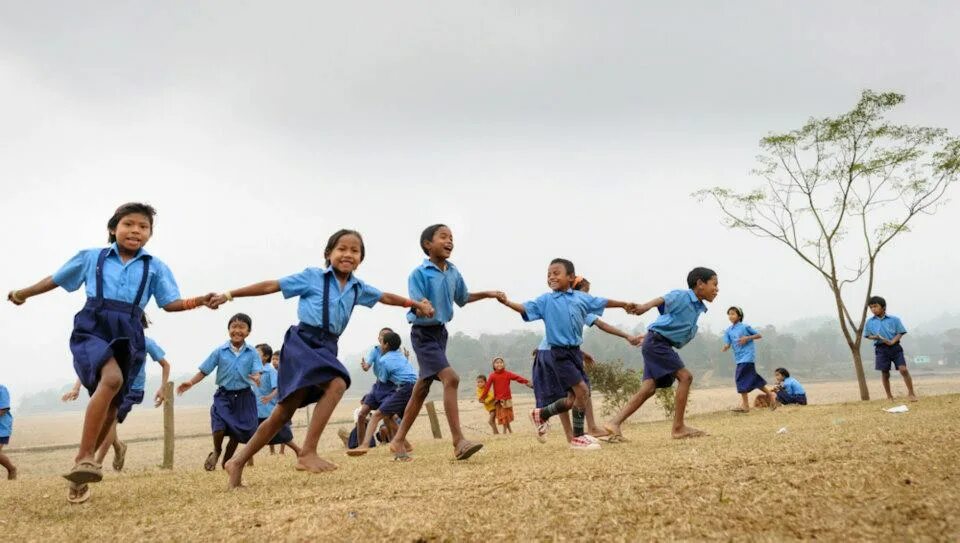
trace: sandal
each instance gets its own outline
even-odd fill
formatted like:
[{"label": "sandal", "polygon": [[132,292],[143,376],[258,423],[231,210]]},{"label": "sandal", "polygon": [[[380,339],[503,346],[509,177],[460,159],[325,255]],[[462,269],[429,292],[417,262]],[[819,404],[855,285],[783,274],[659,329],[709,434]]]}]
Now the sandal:
[{"label": "sandal", "polygon": [[80,485],[91,483],[100,482],[103,478],[101,465],[91,461],[83,461],[77,463],[68,474],[62,476],[71,482]]},{"label": "sandal", "polygon": [[216,451],[212,451],[205,460],[204,465],[204,469],[207,471],[214,471],[216,468],[216,466],[219,455]]},{"label": "sandal", "polygon": [[410,462],[414,460],[414,458],[406,452],[398,452],[394,454],[394,461],[399,462]]},{"label": "sandal", "polygon": [[466,441],[462,447],[456,451],[455,455],[457,460],[465,460],[469,458],[478,451],[482,449],[483,445],[481,443],[477,443]]},{"label": "sandal", "polygon": [[91,496],[91,490],[88,484],[82,484],[70,483],[67,500],[70,504],[81,504],[89,500]]},{"label": "sandal", "polygon": [[125,455],[127,451],[127,445],[124,441],[120,443],[119,451],[115,453],[113,461],[112,466],[115,471],[121,471],[125,463]]},{"label": "sandal", "polygon": [[346,451],[346,455],[353,457],[357,457],[365,455],[368,451],[370,449],[350,449]]}]

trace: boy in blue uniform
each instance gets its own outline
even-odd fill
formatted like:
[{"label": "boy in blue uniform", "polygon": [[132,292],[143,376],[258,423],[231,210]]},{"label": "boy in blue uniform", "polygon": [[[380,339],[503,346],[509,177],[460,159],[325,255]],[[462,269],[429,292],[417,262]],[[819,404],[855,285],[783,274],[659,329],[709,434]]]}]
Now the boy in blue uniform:
[{"label": "boy in blue uniform", "polygon": [[394,330],[388,328],[382,328],[378,335],[378,344],[371,348],[367,356],[361,359],[361,370],[366,371],[374,370],[375,381],[370,390],[361,400],[361,408],[357,418],[356,430],[359,437],[365,435],[368,416],[372,411],[379,409],[383,399],[393,391],[393,387],[386,381],[382,366],[379,362],[382,353],[381,346],[385,334]]},{"label": "boy in blue uniform", "polygon": [[252,319],[247,315],[239,312],[228,320],[229,341],[214,350],[199,367],[199,372],[188,381],[180,384],[177,389],[178,396],[183,394],[215,370],[218,388],[210,410],[214,449],[208,456],[204,464],[204,470],[213,471],[221,454],[224,435],[230,438],[224,455],[223,464],[231,458],[239,443],[246,443],[257,429],[257,412],[256,401],[251,385],[258,386],[262,363],[257,351],[245,341],[252,328]]},{"label": "boy in blue uniform", "polygon": [[708,268],[699,267],[692,270],[687,277],[688,290],[675,290],[641,305],[628,308],[628,312],[639,315],[656,306],[661,314],[648,328],[642,347],[644,366],[643,382],[640,389],[618,414],[604,426],[617,439],[622,439],[621,424],[655,394],[656,388],[670,388],[675,380],[679,382],[675,395],[675,411],[671,437],[677,439],[703,436],[706,432],[684,425],[684,415],[693,376],[685,367],[675,349],[680,349],[695,337],[698,329],[697,322],[701,314],[707,311],[704,301],[712,302],[718,294],[718,281],[716,273]]},{"label": "boy in blue uniform", "polygon": [[[270,345],[264,343],[256,346],[262,365],[259,384],[252,388],[256,398],[258,425],[263,423],[270,415],[277,404],[278,385],[276,368],[271,364],[274,352]],[[300,449],[293,441],[292,426],[288,421],[275,436],[268,442],[271,455],[275,454],[274,445],[288,446],[298,454]]]},{"label": "boy in blue uniform", "polygon": [[893,399],[890,383],[890,370],[891,366],[895,367],[901,375],[907,388],[910,401],[917,401],[913,386],[912,378],[907,368],[904,353],[900,341],[907,332],[899,317],[886,314],[886,302],[884,298],[879,296],[872,296],[868,301],[868,306],[874,316],[867,320],[864,330],[864,337],[874,341],[875,349],[875,370],[882,372],[882,382],[888,401]]},{"label": "boy in blue uniform", "polygon": [[546,339],[550,347],[553,369],[566,396],[542,408],[533,409],[530,416],[536,430],[538,440],[544,443],[548,418],[572,410],[572,422],[573,438],[570,442],[572,449],[591,450],[600,448],[597,438],[584,433],[585,411],[590,390],[585,381],[586,374],[583,365],[583,354],[581,350],[583,327],[589,324],[595,324],[606,332],[625,339],[633,345],[639,345],[643,338],[631,336],[599,320],[598,316],[608,307],[625,308],[634,304],[592,296],[586,292],[574,290],[573,284],[576,277],[574,265],[570,260],[559,258],[552,260],[547,271],[547,282],[552,291],[526,303],[519,304],[508,300],[505,295],[498,297],[500,302],[521,314],[524,321],[544,320]]},{"label": "boy in blue uniform", "polygon": [[751,326],[743,322],[743,309],[734,306],[729,308],[727,314],[732,325],[724,331],[722,353],[733,348],[733,357],[736,365],[735,380],[737,391],[741,396],[741,406],[731,410],[744,413],[749,412],[749,393],[755,389],[761,389],[767,396],[770,409],[775,410],[778,405],[774,392],[768,387],[766,382],[756,371],[755,365],[756,355],[755,341],[761,339],[762,335]]},{"label": "boy in blue uniform", "polygon": [[10,396],[8,390],[4,385],[0,384],[0,463],[8,472],[8,480],[14,480],[17,476],[17,469],[6,455],[2,453],[3,447],[8,444],[12,431],[13,418],[11,413]]},{"label": "boy in blue uniform", "polygon": [[777,368],[775,371],[775,378],[777,383],[773,388],[779,403],[786,405],[790,404],[807,405],[807,399],[804,388],[795,378],[791,376],[789,371],[784,368]]}]

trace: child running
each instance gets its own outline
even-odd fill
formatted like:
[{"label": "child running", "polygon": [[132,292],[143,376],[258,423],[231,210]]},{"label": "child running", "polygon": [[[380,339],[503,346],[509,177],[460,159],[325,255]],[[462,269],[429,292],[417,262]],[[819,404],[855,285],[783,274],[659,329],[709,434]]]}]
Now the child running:
[{"label": "child running", "polygon": [[766,382],[756,371],[755,365],[756,355],[755,341],[761,339],[762,335],[751,326],[743,322],[743,310],[738,307],[730,307],[727,312],[731,325],[725,332],[723,336],[724,345],[721,350],[725,352],[732,348],[734,361],[736,365],[735,380],[737,391],[741,396],[741,405],[731,410],[735,412],[746,413],[750,411],[749,398],[749,393],[755,389],[761,389],[768,397],[770,410],[775,410],[778,405],[775,393],[768,387]]},{"label": "child running", "polygon": [[[277,370],[271,363],[274,353],[272,347],[268,344],[260,344],[255,347],[262,361],[262,365],[259,384],[253,388],[256,397],[258,426],[268,418],[277,404]],[[293,435],[291,423],[287,422],[281,429],[269,442],[270,455],[275,454],[274,445],[288,446],[298,454],[299,448],[293,441]]]},{"label": "child running", "polygon": [[488,423],[491,427],[494,435],[499,434],[497,423],[496,403],[494,396],[494,391],[486,387],[487,377],[479,374],[476,379],[476,393],[478,401],[484,405],[484,409],[488,412],[489,416]]},{"label": "child running", "polygon": [[547,271],[547,283],[551,291],[523,304],[512,302],[504,295],[498,298],[500,302],[521,314],[524,321],[544,320],[546,338],[551,350],[553,367],[567,395],[543,408],[533,408],[530,416],[536,430],[538,440],[544,442],[548,427],[547,422],[551,416],[572,410],[572,428],[574,437],[570,444],[575,450],[592,450],[600,448],[598,440],[584,432],[584,421],[589,388],[586,384],[581,347],[584,326],[593,323],[606,332],[625,339],[633,345],[639,345],[642,340],[641,336],[632,336],[600,321],[598,316],[607,307],[622,308],[632,307],[634,304],[594,296],[572,288],[576,276],[574,264],[566,259],[558,258],[551,261]]},{"label": "child running", "polygon": [[2,451],[4,446],[8,445],[12,434],[13,418],[11,411],[11,405],[9,391],[4,385],[0,384],[0,463],[7,471],[7,480],[15,480],[17,477],[17,469],[8,457]]},{"label": "child running", "polygon": [[644,370],[641,388],[628,402],[618,414],[604,426],[617,440],[622,440],[621,424],[655,394],[656,388],[670,388],[675,380],[679,381],[675,394],[675,408],[672,437],[676,439],[695,437],[706,435],[703,431],[687,426],[684,421],[685,410],[693,377],[675,350],[681,348],[694,338],[698,330],[697,323],[699,316],[707,311],[704,301],[712,302],[718,294],[718,280],[715,271],[699,266],[687,275],[688,290],[674,290],[649,302],[628,308],[629,313],[640,315],[656,306],[661,314],[648,328],[642,347]]},{"label": "child running", "polygon": [[492,387],[494,394],[496,422],[503,427],[503,433],[513,433],[510,424],[514,419],[511,388],[510,390],[511,381],[516,381],[533,389],[533,386],[528,379],[505,370],[505,360],[497,356],[492,363],[493,372],[488,376],[483,389],[478,395],[483,398]]},{"label": "child running", "polygon": [[503,296],[501,291],[470,292],[458,268],[448,261],[454,247],[452,231],[446,225],[436,224],[428,227],[421,234],[420,247],[428,258],[409,275],[408,285],[410,298],[429,300],[435,310],[435,314],[431,316],[419,316],[412,312],[408,313],[408,319],[412,324],[411,341],[419,366],[419,377],[409,402],[404,412],[399,430],[391,442],[390,447],[395,454],[395,460],[406,461],[412,460],[406,436],[417,418],[434,380],[440,380],[443,386],[444,409],[452,437],[455,459],[466,460],[482,448],[482,444],[467,440],[462,434],[457,399],[459,377],[450,365],[445,354],[448,336],[446,325],[453,317],[453,303],[461,307],[479,300]]},{"label": "child running", "polygon": [[151,297],[155,298],[157,305],[170,312],[182,311],[210,305],[213,294],[182,300],[172,272],[163,262],[149,254],[144,247],[152,236],[156,212],[153,207],[140,203],[128,203],[119,207],[107,223],[109,247],[82,250],[55,273],[26,288],[9,292],[8,301],[20,306],[30,298],[60,287],[72,292],[84,285],[88,301],[75,318],[70,343],[76,373],[91,397],[84,416],[80,443],[73,469],[64,476],[71,484],[67,500],[74,504],[86,501],[90,495],[88,484],[102,481],[102,466],[95,461],[95,451],[105,439],[116,418],[118,407],[129,391],[133,381],[145,361],[145,340],[140,315]]},{"label": "child running", "polygon": [[358,414],[356,428],[358,437],[365,435],[368,416],[372,411],[379,409],[383,399],[393,393],[395,387],[386,380],[383,369],[383,365],[378,363],[382,354],[381,347],[384,335],[394,330],[387,328],[382,328],[378,335],[378,343],[371,349],[366,357],[361,359],[361,370],[366,371],[373,370],[375,381],[370,390],[361,400],[361,409]]},{"label": "child running", "polygon": [[350,374],[337,358],[339,336],[347,326],[355,306],[373,307],[377,302],[414,309],[417,316],[429,317],[433,315],[433,306],[426,300],[415,301],[390,293],[384,293],[356,277],[353,273],[365,259],[365,247],[360,233],[353,230],[339,230],[330,237],[324,250],[325,268],[308,268],[299,273],[276,280],[268,280],[221,294],[211,302],[214,307],[236,298],[267,295],[281,292],[285,298],[299,297],[298,312],[300,323],[289,328],[284,338],[278,380],[278,404],[266,421],[261,424],[250,441],[225,467],[229,475],[229,488],[241,487],[243,468],[247,460],[265,445],[289,421],[298,408],[316,403],[298,459],[296,469],[316,473],[334,470],[336,465],[319,457],[317,450],[319,439],[333,411],[350,383]]},{"label": "child running", "polygon": [[[244,313],[237,313],[228,320],[229,340],[215,349],[199,367],[199,371],[188,381],[180,384],[176,392],[180,396],[216,370],[216,383],[218,387],[210,409],[211,427],[214,449],[204,461],[205,471],[214,471],[222,452],[224,452],[222,466],[232,457],[239,443],[246,443],[257,428],[257,401],[252,387],[259,387],[262,364],[259,353],[245,341],[252,330],[252,319]],[[229,438],[226,450],[221,450],[224,437]]]},{"label": "child running", "polygon": [[873,315],[867,322],[864,331],[864,337],[874,341],[875,351],[875,369],[882,373],[882,382],[888,401],[893,399],[890,382],[890,372],[891,366],[899,371],[907,388],[909,401],[917,401],[917,397],[914,391],[912,378],[907,368],[904,352],[901,343],[902,338],[907,332],[902,322],[898,317],[887,314],[885,298],[878,296],[872,296],[868,301],[868,306]]},{"label": "child running", "polygon": [[784,368],[777,368],[775,371],[775,378],[777,383],[773,388],[776,394],[777,400],[784,405],[794,404],[801,405],[807,405],[807,398],[804,389],[797,379],[793,378],[788,370]]}]

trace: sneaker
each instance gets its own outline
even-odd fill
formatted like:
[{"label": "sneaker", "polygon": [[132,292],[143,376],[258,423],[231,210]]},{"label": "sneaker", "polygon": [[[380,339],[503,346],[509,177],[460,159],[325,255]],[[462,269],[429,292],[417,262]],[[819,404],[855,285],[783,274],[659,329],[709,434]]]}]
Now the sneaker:
[{"label": "sneaker", "polygon": [[593,442],[586,436],[580,436],[573,439],[570,443],[571,449],[578,450],[599,450],[601,447],[599,443],[595,439],[595,437]]},{"label": "sneaker", "polygon": [[600,442],[601,441],[597,438],[589,434],[585,434],[581,437],[591,443],[599,444]]},{"label": "sneaker", "polygon": [[546,443],[546,434],[549,428],[548,422],[542,420],[540,416],[541,409],[537,408],[532,410],[530,414],[530,418],[537,432],[537,440],[541,443]]}]

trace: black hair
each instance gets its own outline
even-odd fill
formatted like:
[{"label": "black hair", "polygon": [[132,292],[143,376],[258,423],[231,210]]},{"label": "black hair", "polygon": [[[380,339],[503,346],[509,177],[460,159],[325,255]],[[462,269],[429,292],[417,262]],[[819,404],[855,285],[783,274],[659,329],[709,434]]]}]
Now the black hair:
[{"label": "black hair", "polygon": [[481,380],[486,381],[487,379],[487,377],[483,375],[478,375],[476,378],[476,380]]},{"label": "black hair", "polygon": [[123,204],[117,208],[113,215],[108,221],[107,225],[108,231],[108,240],[110,244],[116,242],[115,232],[120,221],[126,216],[133,214],[141,214],[147,217],[152,233],[156,212],[155,208],[147,204],[133,202]]},{"label": "black hair", "polygon": [[255,346],[255,348],[260,350],[268,359],[272,357],[274,351],[270,345],[265,343],[262,343]]},{"label": "black hair", "polygon": [[869,306],[875,304],[879,305],[882,308],[886,309],[886,301],[883,297],[877,296],[871,296],[868,300],[867,305]]},{"label": "black hair", "polygon": [[329,267],[330,263],[329,256],[332,252],[341,238],[348,235],[356,236],[360,242],[360,249],[361,253],[360,260],[363,261],[365,257],[365,245],[361,234],[357,230],[344,229],[340,229],[331,236],[328,240],[326,247],[324,251],[325,265]]},{"label": "black hair", "polygon": [[567,275],[575,275],[575,268],[573,262],[569,260],[561,258],[554,258],[550,263],[550,265],[559,264],[563,265],[564,268]]},{"label": "black hair", "polygon": [[141,316],[141,324],[144,329],[148,328],[151,322],[148,318],[146,313],[142,311]]},{"label": "black hair", "polygon": [[387,332],[394,332],[393,328],[385,327],[380,330],[381,333],[386,331]]},{"label": "black hair", "polygon": [[252,321],[251,317],[246,314],[242,313],[237,313],[230,318],[228,322],[228,328],[232,323],[237,322],[241,322],[247,324],[248,329],[252,331]]},{"label": "black hair", "polygon": [[399,349],[401,345],[401,337],[396,333],[391,331],[384,334],[383,341],[387,348],[387,352],[395,351]]},{"label": "black hair", "polygon": [[574,286],[574,290],[582,291],[586,291],[591,285],[590,281],[584,277],[581,277],[579,282]]},{"label": "black hair", "polygon": [[427,227],[421,234],[420,239],[420,246],[422,250],[425,254],[429,256],[429,253],[425,246],[425,243],[433,240],[433,238],[436,233],[440,228],[446,227],[448,226],[444,224],[438,223]]},{"label": "black hair", "polygon": [[739,318],[739,322],[743,322],[744,316],[743,310],[741,308],[734,306],[730,306],[732,307],[728,308],[727,313],[731,311],[733,311],[737,314]]},{"label": "black hair", "polygon": [[687,284],[689,289],[694,289],[698,282],[708,283],[709,280],[717,275],[713,270],[705,267],[697,267],[690,271],[687,277]]},{"label": "black hair", "polygon": [[785,377],[783,378],[789,378],[790,374],[788,370],[784,368],[780,367],[775,370],[775,373],[779,373]]}]

